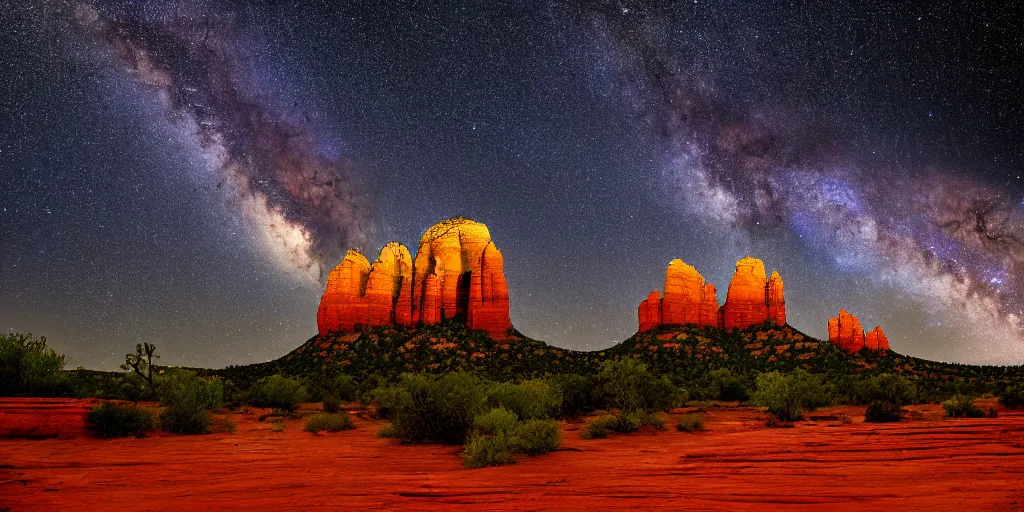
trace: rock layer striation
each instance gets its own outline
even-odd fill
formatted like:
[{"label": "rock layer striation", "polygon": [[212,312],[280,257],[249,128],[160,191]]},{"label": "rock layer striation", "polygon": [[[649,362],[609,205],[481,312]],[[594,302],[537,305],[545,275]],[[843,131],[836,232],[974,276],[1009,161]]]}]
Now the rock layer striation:
[{"label": "rock layer striation", "polygon": [[469,328],[488,332],[493,337],[503,339],[511,327],[507,286],[503,270],[503,259],[484,224],[461,218],[455,218],[440,222],[427,230],[421,238],[414,260],[404,245],[394,242],[385,246],[372,266],[359,251],[351,250],[331,273],[318,312],[318,328],[321,335],[352,330],[358,327],[431,325],[445,320],[464,321]]}]

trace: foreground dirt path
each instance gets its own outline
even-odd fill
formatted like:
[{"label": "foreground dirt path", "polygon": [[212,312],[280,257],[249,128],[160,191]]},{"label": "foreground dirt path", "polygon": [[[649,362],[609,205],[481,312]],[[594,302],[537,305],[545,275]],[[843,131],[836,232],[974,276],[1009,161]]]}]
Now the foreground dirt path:
[{"label": "foreground dirt path", "polygon": [[[764,428],[762,414],[747,408],[711,409],[707,414],[707,431],[698,434],[645,432],[591,441],[579,439],[579,424],[566,424],[562,450],[505,467],[463,470],[458,446],[404,446],[374,436],[378,424],[358,417],[356,430],[319,436],[301,432],[302,421],[287,421],[285,432],[272,432],[270,424],[257,421],[255,412],[230,414],[238,432],[197,436],[156,435],[143,439],[96,440],[69,426],[66,439],[0,439],[0,505],[13,511],[86,510],[174,510],[449,509],[457,507],[490,510],[594,510],[599,509],[738,510],[1024,510],[1024,413],[1000,409],[999,419],[943,420],[938,406],[916,406],[918,420],[886,425],[861,423],[863,408],[831,408],[814,414],[817,419],[789,428]],[[854,417],[851,424],[836,420],[839,413]]]}]

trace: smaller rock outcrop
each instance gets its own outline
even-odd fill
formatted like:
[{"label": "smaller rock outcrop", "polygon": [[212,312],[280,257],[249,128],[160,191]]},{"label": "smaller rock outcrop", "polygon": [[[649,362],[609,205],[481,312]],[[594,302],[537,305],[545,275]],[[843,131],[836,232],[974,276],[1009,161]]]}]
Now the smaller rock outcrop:
[{"label": "smaller rock outcrop", "polygon": [[872,331],[866,335],[857,317],[841,309],[838,316],[829,319],[828,324],[829,341],[837,345],[840,349],[855,353],[866,347],[873,350],[890,350],[888,340],[879,325]]},{"label": "smaller rock outcrop", "polygon": [[710,326],[725,329],[744,328],[769,321],[780,326],[786,325],[786,314],[782,279],[776,270],[768,279],[761,260],[749,256],[736,262],[736,272],[729,287],[726,304],[720,308],[717,298],[717,291],[714,285],[706,282],[701,274],[693,267],[678,259],[671,260],[667,268],[663,295],[657,291],[653,292],[638,306],[639,328],[641,332],[663,325],[694,325],[700,327]]}]

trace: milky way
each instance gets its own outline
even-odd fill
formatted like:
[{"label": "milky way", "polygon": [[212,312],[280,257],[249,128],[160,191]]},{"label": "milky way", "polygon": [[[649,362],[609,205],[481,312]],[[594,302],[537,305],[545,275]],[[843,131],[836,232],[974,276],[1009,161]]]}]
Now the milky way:
[{"label": "milky way", "polygon": [[217,2],[220,8],[199,7],[205,3],[148,4],[139,5],[129,2],[102,4],[54,2],[53,9],[91,41],[95,50],[110,59],[112,65],[134,76],[140,85],[154,91],[165,101],[171,118],[193,135],[221,176],[217,187],[240,208],[263,239],[265,248],[283,264],[321,280],[349,247],[361,247],[369,236],[368,201],[349,162],[318,150],[316,137],[298,115],[274,107],[259,89],[238,28],[241,23],[238,7]]},{"label": "milky way", "polygon": [[977,336],[976,344],[995,343],[1019,355],[1024,285],[1024,225],[1020,196],[936,166],[891,166],[880,170],[865,162],[825,125],[788,113],[783,105],[760,101],[737,102],[727,100],[716,85],[713,74],[696,62],[700,44],[679,45],[678,40],[698,41],[685,16],[642,3],[610,4],[597,1],[583,9],[586,19],[605,40],[626,90],[664,146],[666,177],[677,189],[682,209],[714,228],[734,229],[745,237],[756,237],[779,225],[795,233],[812,249],[829,254],[840,270],[859,273],[878,283],[891,286],[922,302],[932,314],[966,313],[967,328]]}]

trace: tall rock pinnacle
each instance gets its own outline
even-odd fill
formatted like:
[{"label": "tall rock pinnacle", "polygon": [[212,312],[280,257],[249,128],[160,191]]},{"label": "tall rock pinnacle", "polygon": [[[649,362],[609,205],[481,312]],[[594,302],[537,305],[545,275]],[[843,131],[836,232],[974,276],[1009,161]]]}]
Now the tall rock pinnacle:
[{"label": "tall rock pinnacle", "polygon": [[367,327],[389,325],[411,326],[420,324],[429,325],[448,320],[465,322],[470,329],[487,331],[494,338],[504,338],[510,326],[508,293],[501,254],[490,239],[489,231],[484,224],[461,218],[455,218],[440,222],[427,230],[422,237],[414,261],[405,246],[393,242],[384,247],[372,268],[358,251],[351,250],[344,260],[331,272],[318,314],[318,326],[321,334],[351,330],[358,326]]},{"label": "tall rock pinnacle", "polygon": [[715,285],[706,282],[695,268],[678,259],[672,260],[667,267],[664,294],[654,291],[638,307],[640,332],[662,325],[681,325],[710,326],[726,329],[741,328],[759,324],[769,320],[778,325],[786,325],[786,316],[782,278],[774,271],[770,279],[766,277],[763,263],[758,259],[747,257],[736,262],[737,269],[729,288],[725,306],[719,307]]}]

